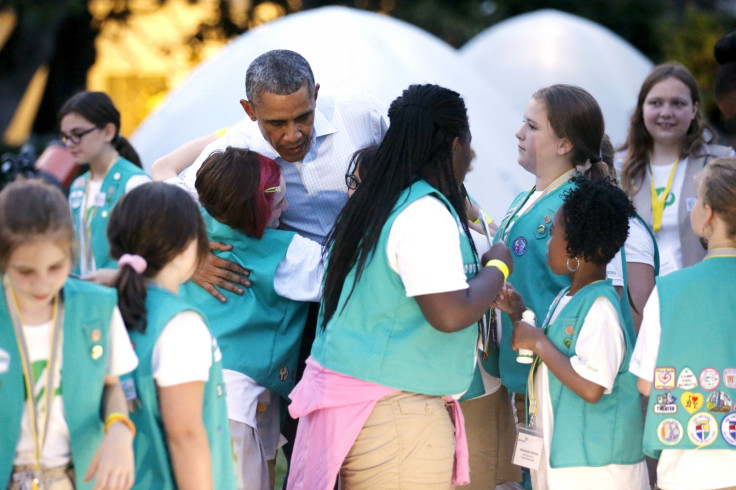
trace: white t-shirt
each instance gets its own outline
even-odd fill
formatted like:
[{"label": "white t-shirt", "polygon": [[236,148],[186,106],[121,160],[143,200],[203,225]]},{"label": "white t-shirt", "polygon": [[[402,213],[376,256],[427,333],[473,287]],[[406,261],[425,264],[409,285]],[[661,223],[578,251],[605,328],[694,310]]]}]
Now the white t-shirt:
[{"label": "white t-shirt", "polygon": [[[629,218],[629,234],[624,246],[627,263],[640,263],[649,265],[654,267],[654,256],[655,252],[654,243],[650,234],[643,223],[638,218]],[[612,280],[614,286],[623,286],[623,262],[620,250],[606,267],[607,274],[607,278]]]},{"label": "white t-shirt", "polygon": [[386,251],[390,268],[401,277],[407,297],[467,289],[469,287],[466,279],[458,232],[459,225],[442,202],[432,196],[424,196],[407,206],[396,218],[391,228],[386,246]]},{"label": "white t-shirt", "polygon": [[[82,219],[86,219],[88,211],[91,207],[99,206],[103,204],[106,198],[105,194],[101,192],[103,180],[94,180],[90,179],[88,182],[88,189],[87,194],[83,200],[83,208],[80,215]],[[94,254],[87,254],[86,240],[79,240],[80,245],[80,258],[89,257],[89,268],[84,259],[80,260],[81,274],[83,276],[94,272],[97,268],[95,263]],[[125,192],[126,193],[141,185],[151,181],[150,176],[143,174],[137,174],[132,176],[126,183]]]},{"label": "white t-shirt", "polygon": [[[575,467],[553,468],[549,467],[549,457],[554,426],[554,417],[549,390],[549,373],[546,364],[541,363],[534,377],[536,399],[539,400],[536,418],[538,429],[542,431],[544,443],[544,450],[538,471],[531,471],[533,489],[580,489],[589,488],[617,490],[622,489],[649,489],[649,483],[645,461],[631,465],[609,465],[601,467]],[[605,388],[603,397],[610,393],[619,369],[625,355],[625,343],[622,328],[615,307],[605,297],[599,297],[594,302],[586,316],[575,346],[575,355],[570,360],[572,367],[578,375]],[[572,297],[566,295],[560,301],[549,323],[555,319]]]},{"label": "white t-shirt", "polygon": [[[54,387],[56,394],[53,400],[46,439],[41,456],[41,465],[48,467],[64,466],[71,461],[69,433],[64,411],[61,378],[61,372],[63,348],[60,348],[54,376]],[[38,416],[42,410],[45,397],[45,388],[47,377],[47,368],[50,352],[50,339],[53,326],[51,321],[33,326],[22,325],[36,382],[34,391],[38,401],[36,406],[37,418],[40,430],[44,418]],[[117,376],[128,373],[137,367],[138,360],[131,344],[119,310],[115,306],[110,324],[106,376]],[[32,465],[35,461],[34,444],[30,428],[28,405],[24,403],[20,438],[16,447],[14,465]],[[86,472],[86,468],[77,470]]]},{"label": "white t-shirt", "polygon": [[[657,239],[660,256],[660,277],[669,273],[682,268],[682,254],[679,230],[679,218],[678,213],[680,194],[683,185],[687,164],[687,158],[678,163],[673,180],[669,195],[665,202],[665,206],[660,230]],[[652,178],[656,189],[661,193],[666,187],[674,163],[667,165],[652,165],[653,174]]]},{"label": "white t-shirt", "polygon": [[[162,331],[154,346],[151,363],[152,373],[157,385],[162,388],[195,381],[206,382],[209,378],[209,371],[212,364],[213,343],[215,342],[201,316],[193,311],[183,311],[174,316],[167,324]],[[219,350],[215,349],[215,357]]]},{"label": "white t-shirt", "polygon": [[[660,488],[668,490],[702,490],[736,486],[736,474],[733,470],[736,465],[736,451],[727,449],[701,450],[685,450],[663,449],[657,467],[657,483]],[[640,378],[653,383],[661,336],[660,303],[656,285],[643,310],[642,324],[630,362],[629,371]]]}]

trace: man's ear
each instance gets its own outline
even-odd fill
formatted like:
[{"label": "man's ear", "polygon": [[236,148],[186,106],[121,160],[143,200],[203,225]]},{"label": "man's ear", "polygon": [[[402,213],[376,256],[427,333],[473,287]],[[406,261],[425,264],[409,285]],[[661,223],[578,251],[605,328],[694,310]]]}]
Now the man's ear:
[{"label": "man's ear", "polygon": [[252,121],[256,121],[257,119],[252,104],[248,101],[244,99],[240,99],[240,103],[242,107],[248,116]]},{"label": "man's ear", "polygon": [[315,84],[314,95],[314,99],[316,102],[318,95],[318,94],[320,87],[319,83],[317,83]]}]

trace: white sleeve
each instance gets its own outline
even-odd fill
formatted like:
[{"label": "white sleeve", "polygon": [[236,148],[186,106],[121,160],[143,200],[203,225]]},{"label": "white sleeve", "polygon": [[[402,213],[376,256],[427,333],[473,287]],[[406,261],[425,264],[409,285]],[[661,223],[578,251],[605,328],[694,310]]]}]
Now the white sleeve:
[{"label": "white sleeve", "polygon": [[645,305],[642,314],[642,321],[636,344],[630,360],[629,371],[638,377],[651,382],[654,380],[654,373],[659,349],[661,333],[660,312],[660,304],[656,284],[650,296]]},{"label": "white sleeve", "polygon": [[610,393],[625,354],[625,343],[620,318],[615,308],[606,297],[597,297],[587,314],[576,343],[576,355],[571,358],[572,367],[580,376],[603,387],[605,395]]},{"label": "white sleeve", "polygon": [[125,193],[127,193],[139,186],[149,182],[151,182],[151,178],[145,174],[137,174],[130,177],[126,183],[125,189]]},{"label": "white sleeve", "polygon": [[297,301],[319,301],[321,297],[321,288],[324,270],[322,246],[317,242],[296,234],[293,238],[285,255],[277,267],[274,277],[274,289],[278,295]]},{"label": "white sleeve", "polygon": [[406,290],[407,297],[466,289],[468,285],[464,271],[458,228],[458,224],[442,202],[430,196],[425,196],[408,205],[396,218],[389,233],[386,248],[390,268],[399,274]]},{"label": "white sleeve", "polygon": [[[606,266],[606,277],[612,281],[612,285],[622,287],[624,283],[623,276],[623,269],[622,271],[623,261],[620,249],[614,257]],[[628,253],[627,255],[627,261],[628,259]]]},{"label": "white sleeve", "polygon": [[651,235],[644,225],[636,218],[629,219],[629,235],[625,243],[625,249],[627,262],[648,264],[646,265],[654,266],[654,243]]},{"label": "white sleeve", "polygon": [[482,257],[491,247],[485,234],[480,233],[469,227],[470,235],[474,242],[479,257]]},{"label": "white sleeve", "polygon": [[133,348],[130,340],[120,312],[117,305],[113,311],[108,334],[108,344],[109,354],[107,360],[106,374],[110,376],[119,376],[133,371],[138,366],[138,359]]},{"label": "white sleeve", "polygon": [[199,315],[192,311],[185,311],[174,316],[164,328],[155,344],[152,357],[152,372],[158,386],[165,387],[195,381],[207,381],[209,377],[209,370],[212,363],[213,341],[207,326]]}]

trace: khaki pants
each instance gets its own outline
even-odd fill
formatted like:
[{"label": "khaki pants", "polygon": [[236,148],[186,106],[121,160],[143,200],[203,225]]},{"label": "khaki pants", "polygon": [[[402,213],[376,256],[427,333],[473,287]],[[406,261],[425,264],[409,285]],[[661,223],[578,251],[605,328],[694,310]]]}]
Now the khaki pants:
[{"label": "khaki pants", "polygon": [[450,489],[453,469],[455,446],[454,425],[442,397],[399,392],[382,398],[376,405],[344,461],[340,471],[340,485],[344,490],[377,489]]},{"label": "khaki pants", "polygon": [[495,393],[471,400],[461,402],[460,406],[464,414],[470,460],[471,483],[458,489],[479,490],[492,489],[505,482],[521,482],[521,468],[512,464],[516,433],[512,402],[506,387],[501,386]]},{"label": "khaki pants", "polygon": [[[74,490],[75,486],[75,473],[72,465],[52,468],[42,468],[40,474],[41,488],[45,490]],[[20,490],[25,487],[24,482],[30,483],[33,478],[33,466],[14,466],[7,488],[9,490]],[[26,488],[31,488],[30,485]]]}]

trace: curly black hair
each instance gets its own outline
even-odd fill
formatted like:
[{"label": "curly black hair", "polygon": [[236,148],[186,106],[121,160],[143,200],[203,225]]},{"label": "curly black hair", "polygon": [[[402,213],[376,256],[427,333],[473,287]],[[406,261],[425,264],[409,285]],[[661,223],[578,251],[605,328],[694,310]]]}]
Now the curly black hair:
[{"label": "curly black hair", "polygon": [[583,257],[586,261],[599,265],[604,265],[611,261],[627,239],[629,226],[629,218],[635,217],[635,209],[626,194],[611,180],[607,178],[592,181],[582,177],[575,178],[576,186],[565,193],[562,207],[567,245],[567,251],[570,257]]}]

